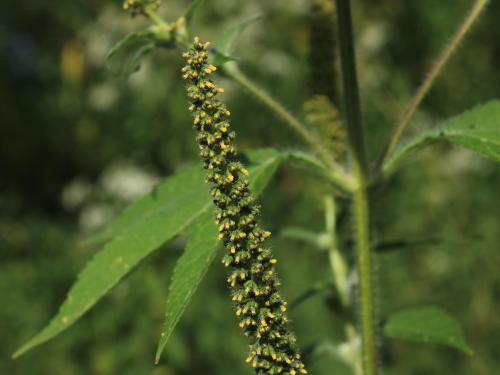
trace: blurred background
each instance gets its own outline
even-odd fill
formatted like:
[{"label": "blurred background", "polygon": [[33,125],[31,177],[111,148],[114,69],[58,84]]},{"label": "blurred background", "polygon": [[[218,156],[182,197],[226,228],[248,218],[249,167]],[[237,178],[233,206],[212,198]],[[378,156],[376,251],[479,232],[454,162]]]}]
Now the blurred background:
[{"label": "blurred background", "polygon": [[[155,183],[198,158],[179,70],[182,63],[177,50],[157,49],[143,60],[139,71],[128,78],[121,73],[120,61],[105,62],[110,47],[127,33],[145,27],[148,21],[122,12],[120,1],[75,0],[70,2],[12,1],[0,2],[0,374],[39,375],[121,374],[125,375],[252,374],[245,362],[246,344],[236,323],[226,289],[223,266],[215,262],[170,341],[160,366],[153,366],[153,356],[159,336],[171,270],[183,247],[177,240],[150,256],[75,325],[57,338],[14,361],[9,355],[50,321],[78,273],[98,249],[79,245],[85,236],[106,224],[131,202],[150,190]],[[375,237],[380,241],[417,241],[418,245],[377,254],[380,319],[401,308],[436,304],[459,318],[475,355],[470,356],[442,347],[382,339],[384,374],[495,374],[500,366],[500,275],[497,268],[500,263],[500,172],[498,165],[456,147],[441,145],[421,154],[379,191],[374,201]],[[372,161],[435,56],[444,47],[473,1],[465,0],[377,1],[353,1],[363,107]],[[195,30],[204,39],[212,40],[221,32],[258,13],[264,18],[244,33],[235,46],[242,70],[298,114],[308,96],[309,0],[231,2],[223,0],[208,0],[195,18]],[[500,3],[494,1],[463,44],[409,126],[408,137],[474,105],[500,96],[500,29],[498,25]],[[319,232],[323,230],[323,196],[329,190],[320,179],[293,168],[283,167],[262,197],[263,222],[276,232],[288,226],[300,226]],[[299,139],[276,117],[229,80],[220,77],[242,151],[255,147],[304,148]],[[293,301],[313,284],[330,279],[326,255],[306,244],[277,236],[273,241],[286,296]],[[318,293],[291,310],[294,328],[304,349],[340,341],[344,336],[342,318],[326,293]],[[326,350],[313,357],[310,374],[351,374],[348,368]],[[190,3],[186,0],[165,0],[159,13],[174,21]],[[345,257],[352,258],[352,249],[344,245]]]}]

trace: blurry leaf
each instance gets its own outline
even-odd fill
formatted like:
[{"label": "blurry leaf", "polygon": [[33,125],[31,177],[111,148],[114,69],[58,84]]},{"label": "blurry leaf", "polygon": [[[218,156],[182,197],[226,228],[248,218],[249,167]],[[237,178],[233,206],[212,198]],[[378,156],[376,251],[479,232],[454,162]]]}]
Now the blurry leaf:
[{"label": "blurry leaf", "polygon": [[495,161],[500,161],[500,100],[494,100],[475,107],[457,116],[451,118],[435,129],[430,130],[424,133],[406,145],[397,152],[395,156],[388,160],[384,166],[384,170],[389,170],[401,160],[422,147],[431,143],[442,140],[446,140],[469,149],[483,156]]},{"label": "blurry leaf", "polygon": [[[70,326],[104,296],[125,275],[147,255],[185,230],[207,212],[211,212],[212,205],[204,179],[205,172],[198,165],[184,170],[162,183],[152,192],[133,204],[109,226],[97,236],[98,240],[108,240],[101,251],[95,255],[80,274],[56,316],[43,330],[18,350],[14,355],[15,358],[30,349],[52,338]],[[286,154],[270,149],[250,153],[249,160],[258,163],[250,166],[250,181],[256,195],[261,192]]]},{"label": "blurry leaf", "polygon": [[278,151],[278,150],[270,148],[258,149],[246,154],[251,167],[253,165],[256,167],[250,168],[250,189],[255,196],[259,196],[267,185],[281,163],[288,158],[288,153]]},{"label": "blurry leaf", "polygon": [[460,350],[468,354],[472,354],[472,350],[468,345],[465,340],[462,328],[456,319],[447,313],[440,309],[435,307],[424,307],[420,308],[404,310],[391,315],[384,327],[384,333],[387,337],[404,339],[412,341],[440,344]]},{"label": "blurry leaf", "polygon": [[405,240],[383,241],[374,243],[374,250],[381,253],[385,252],[400,251],[398,250],[412,249],[416,247],[425,246],[436,245],[442,242],[442,240],[435,238],[425,238],[423,239]]},{"label": "blurry leaf", "polygon": [[[190,36],[191,34],[191,25],[193,17],[204,2],[204,0],[193,0],[190,4],[184,16],[186,24],[186,27]],[[190,37],[188,38],[191,39]]]},{"label": "blurry leaf", "polygon": [[112,47],[107,56],[108,68],[119,75],[127,76],[136,72],[140,69],[140,63],[143,57],[157,46],[162,46],[167,47],[172,45],[172,36],[169,31],[165,30],[155,25],[145,30],[137,32],[133,32],[127,35]]},{"label": "blurry leaf", "polygon": [[119,41],[112,47],[108,53],[107,58],[108,60],[114,56],[119,52],[124,49],[132,45],[137,45],[137,44],[141,45],[146,44],[154,40],[154,34],[148,30],[143,31],[135,32],[130,33],[123,38]]},{"label": "blurry leaf", "polygon": [[232,55],[233,50],[233,46],[235,42],[242,32],[252,23],[257,21],[262,17],[259,15],[250,18],[244,21],[238,25],[228,30],[220,35],[215,41],[213,45],[214,49],[213,65],[220,66],[226,63],[235,59]]},{"label": "blurry leaf", "polygon": [[328,281],[329,282],[318,282],[309,287],[300,294],[295,299],[291,301],[290,306],[291,311],[311,298],[319,294],[326,292],[330,292],[334,290],[335,286],[332,282]]},{"label": "blurry leaf", "polygon": [[155,34],[150,30],[143,30],[145,31],[134,32],[130,33],[114,45],[109,52],[107,56],[108,66],[114,72],[121,75],[129,75],[140,69],[140,61],[142,57],[154,48],[156,39]]}]

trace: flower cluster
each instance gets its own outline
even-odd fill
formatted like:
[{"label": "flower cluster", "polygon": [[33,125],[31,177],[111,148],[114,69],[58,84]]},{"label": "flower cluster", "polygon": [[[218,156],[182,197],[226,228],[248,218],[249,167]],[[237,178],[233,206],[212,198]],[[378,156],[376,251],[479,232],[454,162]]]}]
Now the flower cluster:
[{"label": "flower cluster", "polygon": [[272,234],[262,229],[257,222],[259,208],[249,189],[248,172],[237,159],[237,154],[233,141],[236,134],[230,130],[229,118],[230,114],[225,105],[215,97],[223,91],[209,77],[217,68],[208,63],[208,43],[203,43],[196,37],[190,50],[182,55],[188,64],[182,69],[184,79],[189,81],[187,92],[192,102],[189,109],[193,114],[201,156],[207,173],[206,181],[211,184],[211,195],[216,208],[216,221],[219,232],[219,238],[225,245],[227,252],[223,259],[223,264],[231,269],[228,280],[240,325],[245,335],[251,339],[250,352],[247,361],[255,370],[256,374],[285,374],[294,375],[307,373],[295,344],[296,338],[287,328],[286,303],[278,289],[280,284],[275,269],[276,260],[269,249],[263,246],[263,241]]},{"label": "flower cluster", "polygon": [[123,9],[125,10],[129,10],[132,12],[132,16],[135,16],[141,14],[145,15],[145,8],[148,7],[153,10],[157,10],[160,6],[161,1],[159,0],[125,0],[123,4]]},{"label": "flower cluster", "polygon": [[346,144],[347,134],[345,129],[342,124],[340,116],[335,106],[327,96],[321,95],[315,95],[306,101],[304,105],[305,119],[307,123],[313,127],[337,160],[343,160],[346,155]]}]

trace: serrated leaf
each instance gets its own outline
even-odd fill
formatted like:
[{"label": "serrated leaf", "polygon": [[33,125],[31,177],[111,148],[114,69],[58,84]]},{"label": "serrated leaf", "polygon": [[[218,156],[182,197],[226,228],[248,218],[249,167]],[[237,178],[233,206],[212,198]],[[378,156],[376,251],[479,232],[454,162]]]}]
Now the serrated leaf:
[{"label": "serrated leaf", "polygon": [[190,238],[182,256],[179,259],[175,267],[169,289],[165,319],[154,362],[158,363],[162,352],[175,328],[213,260],[216,254],[216,249],[218,248],[217,231],[213,218],[212,212],[206,212],[189,230]]},{"label": "serrated leaf", "polygon": [[[213,259],[218,242],[216,238],[217,232],[211,211],[201,217],[195,226],[189,228],[190,239],[187,248],[175,267],[169,290],[165,320],[155,358],[157,364],[170,337]],[[247,157],[251,163],[249,169],[250,187],[255,196],[260,195],[279,165],[285,158],[286,154],[281,153],[273,149],[265,149],[251,152]]]},{"label": "serrated leaf", "polygon": [[457,349],[469,354],[473,353],[466,341],[461,327],[457,320],[449,314],[441,309],[430,306],[400,311],[391,315],[384,327],[384,333],[387,337],[404,339],[417,342],[433,343],[443,345]]},{"label": "serrated leaf", "polygon": [[145,257],[185,229],[201,215],[209,210],[211,204],[207,199],[208,190],[204,183],[203,177],[204,173],[199,167],[194,167],[185,170],[164,182],[151,194],[142,199],[125,212],[118,220],[121,224],[118,231],[112,231],[113,237],[93,258],[79,275],[77,280],[71,289],[57,314],[49,324],[38,334],[19,349],[14,355],[15,358],[30,349],[52,338],[70,326],[93,306],[135,266]]},{"label": "serrated leaf", "polygon": [[236,58],[232,56],[234,43],[244,30],[251,24],[262,18],[258,15],[250,18],[242,22],[236,26],[229,29],[225,32],[220,35],[215,41],[213,45],[214,49],[213,64],[217,66],[220,66],[230,61],[236,60]]},{"label": "serrated leaf", "polygon": [[[211,212],[212,204],[209,198],[208,187],[204,182],[205,173],[198,165],[184,170],[162,182],[152,193],[140,199],[132,205],[96,238],[108,241],[86,266],[79,276],[53,320],[38,334],[19,349],[13,356],[17,357],[32,348],[52,338],[67,328],[93,306],[135,266],[149,254],[185,230],[207,212]],[[250,154],[250,161],[260,160],[250,167],[251,186],[255,186],[256,194],[262,190],[285,155],[273,150],[266,150],[255,153],[255,157]]]},{"label": "serrated leaf", "polygon": [[500,161],[500,100],[494,100],[475,107],[457,116],[451,118],[443,123],[435,129],[425,132],[404,146],[391,158],[384,164],[384,171],[389,171],[403,159],[417,150],[431,143],[445,140],[464,147],[494,161]]}]

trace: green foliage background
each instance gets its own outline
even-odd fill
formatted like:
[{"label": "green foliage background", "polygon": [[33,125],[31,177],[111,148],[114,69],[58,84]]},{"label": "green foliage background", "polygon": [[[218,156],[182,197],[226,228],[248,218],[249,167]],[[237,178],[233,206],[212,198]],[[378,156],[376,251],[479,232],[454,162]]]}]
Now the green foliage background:
[{"label": "green foliage background", "polygon": [[[240,335],[227,294],[223,266],[215,262],[172,337],[160,366],[153,366],[154,353],[161,328],[170,273],[185,243],[181,238],[150,257],[68,332],[13,362],[10,354],[44,325],[56,311],[77,274],[98,248],[80,245],[84,237],[107,222],[160,178],[198,159],[179,70],[182,63],[176,51],[158,50],[145,59],[139,72],[129,78],[120,76],[120,60],[107,68],[105,58],[110,47],[127,32],[140,29],[147,21],[122,13],[119,1],[23,2],[3,1],[0,9],[0,374],[246,374],[252,371],[244,365],[245,341]],[[443,145],[427,151],[387,184],[375,205],[376,238],[381,241],[430,239],[408,249],[378,255],[379,309],[382,318],[399,308],[435,304],[459,317],[475,355],[470,357],[449,349],[386,339],[383,343],[383,365],[386,374],[492,374],[500,367],[499,306],[500,285],[498,245],[500,241],[499,166],[462,149]],[[379,151],[392,124],[436,55],[446,43],[471,2],[463,0],[398,2],[382,0],[373,2],[354,2],[362,97],[372,156]],[[262,20],[243,34],[236,48],[243,69],[289,108],[298,109],[307,97],[307,0],[235,2],[215,0],[206,3],[195,19],[195,29],[206,39],[214,39],[220,31],[256,14],[263,14]],[[470,107],[500,95],[500,31],[497,24],[500,4],[493,1],[478,25],[459,50],[409,128],[408,135],[434,126],[437,122]],[[264,223],[276,232],[288,225],[323,230],[322,196],[327,189],[314,177],[285,166],[261,197]],[[301,143],[287,127],[230,81],[220,78],[234,121],[240,150],[261,147],[302,148]],[[325,255],[308,246],[276,237],[273,242],[286,295],[292,301],[311,285],[330,278]],[[314,296],[290,312],[302,347],[342,337],[342,321],[327,295]],[[316,358],[309,370],[314,374],[349,374],[348,369],[327,352]],[[183,13],[188,1],[168,0],[160,11],[172,19]]]}]

